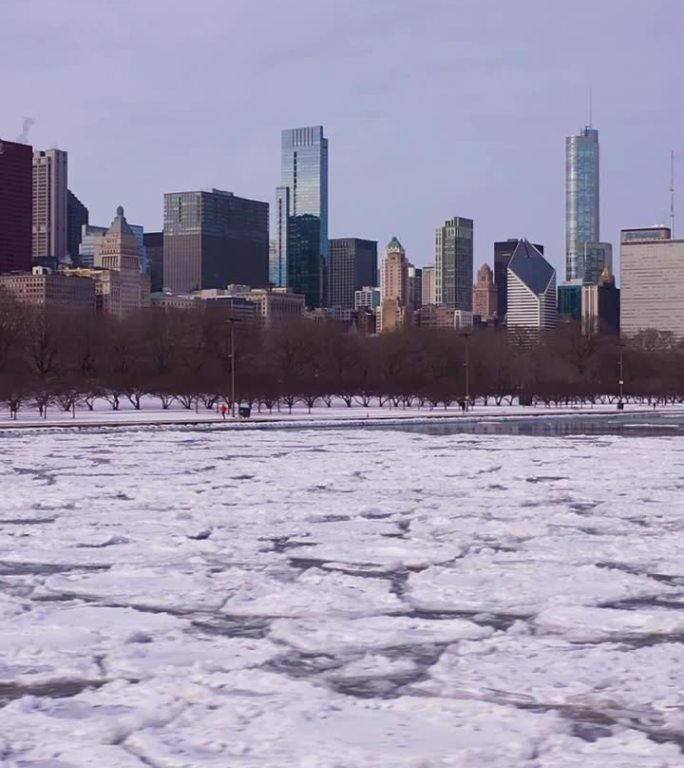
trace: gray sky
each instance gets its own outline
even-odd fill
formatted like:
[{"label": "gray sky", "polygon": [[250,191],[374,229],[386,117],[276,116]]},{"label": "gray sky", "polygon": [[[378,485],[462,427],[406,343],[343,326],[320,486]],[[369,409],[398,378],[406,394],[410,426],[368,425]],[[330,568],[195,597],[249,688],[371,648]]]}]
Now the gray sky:
[{"label": "gray sky", "polygon": [[[493,240],[521,236],[544,243],[555,266],[564,264],[564,137],[587,123],[589,88],[594,94],[594,126],[600,130],[602,158],[602,237],[617,245],[620,227],[663,223],[669,210],[669,150],[678,152],[679,188],[684,190],[684,106],[682,95],[684,0],[289,0],[0,0],[0,137],[18,137],[24,116],[36,118],[29,140],[37,148],[56,146],[69,151],[70,187],[91,210],[91,222],[109,224],[121,202],[130,221],[152,230],[161,229],[163,192],[213,186],[272,203],[279,176],[280,128],[323,124],[330,143],[330,236],[370,237],[384,244],[396,233],[418,266],[433,260],[434,228],[454,214],[475,218],[475,266],[492,259]],[[684,232],[684,191],[680,195],[680,232]]]}]

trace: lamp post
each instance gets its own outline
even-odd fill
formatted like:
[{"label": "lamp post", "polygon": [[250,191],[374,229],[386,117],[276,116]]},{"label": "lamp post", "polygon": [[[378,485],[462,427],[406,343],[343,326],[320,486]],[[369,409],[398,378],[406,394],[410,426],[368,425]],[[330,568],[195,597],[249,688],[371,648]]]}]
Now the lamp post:
[{"label": "lamp post", "polygon": [[618,408],[621,409],[624,407],[623,399],[624,391],[623,358],[623,352],[624,344],[620,341],[618,342],[619,352],[619,395]]},{"label": "lamp post", "polygon": [[233,420],[236,416],[236,403],[235,399],[236,389],[235,362],[235,323],[239,321],[235,318],[231,317],[226,321],[230,324],[231,360],[231,413]]},{"label": "lamp post", "polygon": [[464,364],[465,372],[465,398],[466,410],[468,410],[470,405],[470,392],[469,369],[469,340],[471,333],[470,331],[465,331],[463,335],[465,339],[465,360]]}]

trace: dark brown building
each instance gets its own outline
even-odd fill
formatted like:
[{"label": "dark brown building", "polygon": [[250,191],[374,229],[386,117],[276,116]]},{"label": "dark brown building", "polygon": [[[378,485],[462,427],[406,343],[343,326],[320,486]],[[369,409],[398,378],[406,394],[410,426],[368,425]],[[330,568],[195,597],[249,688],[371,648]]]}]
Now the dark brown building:
[{"label": "dark brown building", "polygon": [[33,153],[32,146],[0,140],[0,272],[19,271],[30,271],[32,264],[32,221]]},{"label": "dark brown building", "polygon": [[375,286],[377,282],[377,242],[356,238],[330,239],[326,273],[327,285],[327,306],[354,309],[354,292],[366,286]]},{"label": "dark brown building", "polygon": [[67,242],[68,252],[71,259],[71,263],[75,266],[80,266],[79,255],[79,249],[82,239],[82,227],[89,225],[89,212],[85,205],[69,190],[67,192]]},{"label": "dark brown building", "polygon": [[241,284],[264,288],[268,282],[269,237],[268,232],[268,203],[239,198],[228,191],[212,190],[165,194],[164,206],[163,279],[164,287],[173,292],[183,292],[211,288],[224,288],[229,284]]},{"label": "dark brown building", "polygon": [[150,267],[151,290],[154,294],[164,290],[164,232],[150,232],[144,234],[144,244],[146,249]]}]

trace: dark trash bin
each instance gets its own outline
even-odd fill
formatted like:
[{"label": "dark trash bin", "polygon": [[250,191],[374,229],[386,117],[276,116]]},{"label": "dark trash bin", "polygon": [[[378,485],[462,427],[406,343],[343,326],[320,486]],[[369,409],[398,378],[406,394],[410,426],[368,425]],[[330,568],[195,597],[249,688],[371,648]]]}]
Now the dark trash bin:
[{"label": "dark trash bin", "polygon": [[624,405],[625,405],[623,401],[619,401],[617,404],[617,409],[621,411],[624,410]]},{"label": "dark trash bin", "polygon": [[519,406],[533,406],[533,399],[532,395],[523,394],[519,396]]},{"label": "dark trash bin", "polygon": [[247,406],[240,406],[238,410],[238,411],[240,418],[250,418],[251,414],[251,408]]}]

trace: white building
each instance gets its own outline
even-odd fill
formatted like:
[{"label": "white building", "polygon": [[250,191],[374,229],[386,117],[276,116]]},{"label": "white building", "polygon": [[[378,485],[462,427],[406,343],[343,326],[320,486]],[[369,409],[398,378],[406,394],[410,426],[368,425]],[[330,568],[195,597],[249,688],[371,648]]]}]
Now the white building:
[{"label": "white building", "polygon": [[684,240],[672,240],[670,228],[660,227],[621,230],[621,333],[630,336],[644,330],[654,330],[665,333],[670,333],[677,339],[684,339]]},{"label": "white building", "polygon": [[56,149],[43,151],[35,151],[33,155],[33,215],[32,238],[33,242],[32,253],[34,260],[45,258],[56,258],[59,262],[63,262],[68,252],[67,223],[67,152]]},{"label": "white building", "polygon": [[541,331],[555,328],[557,320],[556,272],[539,250],[526,240],[520,240],[511,258],[507,268],[507,289],[508,299],[507,324],[509,328]]}]

